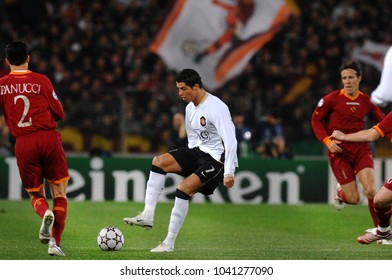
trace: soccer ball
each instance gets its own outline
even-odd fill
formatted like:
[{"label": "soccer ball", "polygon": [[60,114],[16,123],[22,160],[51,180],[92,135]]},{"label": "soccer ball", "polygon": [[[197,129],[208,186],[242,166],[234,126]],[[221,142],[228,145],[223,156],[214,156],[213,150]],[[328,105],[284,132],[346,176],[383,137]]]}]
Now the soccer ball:
[{"label": "soccer ball", "polygon": [[118,228],[111,226],[101,229],[97,237],[97,243],[101,250],[106,251],[117,251],[121,249],[125,241],[124,236]]}]

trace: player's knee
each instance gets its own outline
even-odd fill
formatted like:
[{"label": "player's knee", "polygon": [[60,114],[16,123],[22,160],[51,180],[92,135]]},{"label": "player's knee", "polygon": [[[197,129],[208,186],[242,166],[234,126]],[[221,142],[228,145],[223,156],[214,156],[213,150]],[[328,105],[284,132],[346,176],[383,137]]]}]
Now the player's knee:
[{"label": "player's knee", "polygon": [[162,159],[161,161],[160,156],[154,156],[152,161],[152,165],[156,167],[160,167],[160,166],[162,162]]},{"label": "player's knee", "polygon": [[385,196],[377,195],[374,198],[374,203],[376,207],[381,208],[386,208],[391,206],[391,200],[386,198]]},{"label": "player's knee", "polygon": [[[165,155],[159,155],[154,157],[152,161],[152,166],[155,168],[162,170],[164,172],[163,170],[164,168],[168,163],[166,159]],[[158,173],[160,173],[159,171]]]}]

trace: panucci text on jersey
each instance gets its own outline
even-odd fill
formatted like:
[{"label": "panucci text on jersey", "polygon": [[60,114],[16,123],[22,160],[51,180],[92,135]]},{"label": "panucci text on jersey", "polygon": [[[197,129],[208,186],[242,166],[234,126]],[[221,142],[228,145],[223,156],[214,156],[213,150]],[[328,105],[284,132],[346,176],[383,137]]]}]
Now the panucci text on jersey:
[{"label": "panucci text on jersey", "polygon": [[13,94],[17,94],[30,93],[39,94],[41,85],[40,84],[30,83],[20,83],[22,84],[2,85],[0,87],[0,95]]}]

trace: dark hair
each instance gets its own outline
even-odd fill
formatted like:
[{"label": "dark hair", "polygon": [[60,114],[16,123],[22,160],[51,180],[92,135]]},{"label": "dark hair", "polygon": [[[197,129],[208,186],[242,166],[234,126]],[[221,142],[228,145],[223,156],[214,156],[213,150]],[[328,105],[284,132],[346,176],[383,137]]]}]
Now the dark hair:
[{"label": "dark hair", "polygon": [[6,45],[5,50],[5,58],[9,61],[11,65],[19,66],[25,63],[28,55],[29,55],[29,52],[26,44],[22,42],[13,42]]},{"label": "dark hair", "polygon": [[348,60],[343,62],[339,69],[340,71],[341,72],[346,69],[352,69],[356,71],[357,72],[357,76],[361,76],[362,74],[362,69],[361,65],[358,61],[352,60]]},{"label": "dark hair", "polygon": [[187,85],[191,87],[192,87],[197,84],[198,84],[200,88],[203,88],[203,86],[200,75],[195,70],[191,69],[182,69],[176,76],[176,82],[181,83],[179,82],[183,82]]}]

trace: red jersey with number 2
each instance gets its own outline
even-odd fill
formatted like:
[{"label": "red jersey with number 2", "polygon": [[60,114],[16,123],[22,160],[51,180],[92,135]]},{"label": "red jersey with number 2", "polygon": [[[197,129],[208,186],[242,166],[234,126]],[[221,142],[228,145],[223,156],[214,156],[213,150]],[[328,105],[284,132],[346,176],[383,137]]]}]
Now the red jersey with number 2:
[{"label": "red jersey with number 2", "polygon": [[50,80],[44,75],[27,70],[12,72],[0,79],[0,102],[6,122],[12,135],[16,138],[15,153],[21,179],[24,186],[27,192],[38,192],[44,185],[45,178],[51,183],[58,184],[70,178],[66,159],[62,144],[60,135],[55,129],[57,125],[56,121],[64,117],[64,113],[62,105],[58,99]]},{"label": "red jersey with number 2", "polygon": [[58,99],[51,82],[45,75],[37,73],[28,70],[19,72],[14,71],[5,76],[0,79],[0,104],[3,109],[3,113],[11,134],[16,138],[20,136],[43,130],[54,130],[57,126],[56,121],[63,118],[64,114],[63,108],[61,103]]}]

